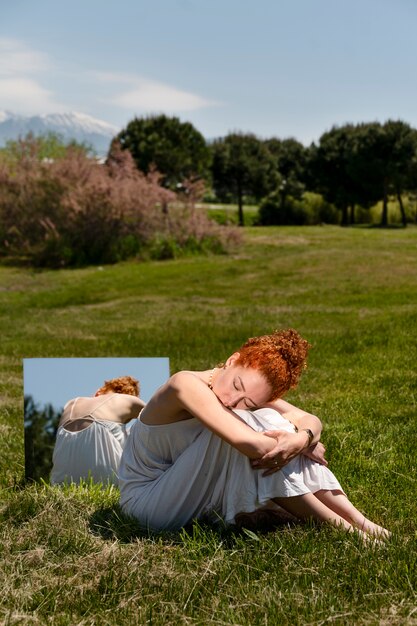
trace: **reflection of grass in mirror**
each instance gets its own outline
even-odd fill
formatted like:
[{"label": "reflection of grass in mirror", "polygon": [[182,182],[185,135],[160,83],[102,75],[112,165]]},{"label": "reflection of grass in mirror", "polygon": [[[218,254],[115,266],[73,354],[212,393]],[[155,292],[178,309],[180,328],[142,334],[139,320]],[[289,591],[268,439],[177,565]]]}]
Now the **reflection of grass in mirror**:
[{"label": "reflection of grass in mirror", "polygon": [[[236,257],[204,257],[157,263],[129,263],[98,269],[38,273],[1,267],[0,322],[3,326],[1,369],[3,393],[0,433],[6,443],[0,461],[2,540],[0,579],[4,590],[0,615],[27,621],[98,624],[221,624],[383,623],[398,624],[413,623],[417,582],[415,422],[417,294],[417,228],[397,229],[287,228],[245,229],[246,242]],[[58,489],[42,485],[13,489],[23,473],[21,357],[120,356],[170,356],[172,369],[211,367],[239,346],[245,338],[282,326],[296,326],[313,344],[309,366],[299,387],[289,398],[322,417],[330,465],[355,504],[396,533],[391,543],[382,548],[365,547],[354,537],[331,529],[300,525],[253,537],[202,526],[173,535],[148,535],[119,511],[117,490],[87,487]]]}]

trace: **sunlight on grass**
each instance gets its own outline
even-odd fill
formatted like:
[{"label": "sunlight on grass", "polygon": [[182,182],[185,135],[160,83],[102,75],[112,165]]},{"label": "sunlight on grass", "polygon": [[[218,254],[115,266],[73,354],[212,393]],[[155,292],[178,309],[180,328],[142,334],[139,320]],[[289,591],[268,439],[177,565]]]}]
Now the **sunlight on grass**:
[{"label": "sunlight on grass", "polygon": [[[29,270],[0,267],[0,317],[2,325],[0,436],[3,443],[0,474],[1,554],[0,580],[3,589],[0,622],[7,624],[101,625],[138,624],[262,625],[269,624],[417,624],[417,532],[415,425],[417,392],[417,229],[348,229],[325,227],[246,228],[242,247],[230,256],[196,257],[164,262],[128,263],[75,270],[33,272]],[[88,485],[58,489],[45,484],[23,485],[22,357],[142,357],[169,356],[172,370],[212,367],[233,352],[247,337],[290,326],[297,328],[312,344],[308,368],[298,389],[288,398],[322,418],[329,463],[353,502],[372,518],[394,531],[393,539],[383,547],[364,545],[358,537],[332,528],[295,524],[268,533],[196,524],[178,533],[149,534],[119,509],[117,489]]]}]

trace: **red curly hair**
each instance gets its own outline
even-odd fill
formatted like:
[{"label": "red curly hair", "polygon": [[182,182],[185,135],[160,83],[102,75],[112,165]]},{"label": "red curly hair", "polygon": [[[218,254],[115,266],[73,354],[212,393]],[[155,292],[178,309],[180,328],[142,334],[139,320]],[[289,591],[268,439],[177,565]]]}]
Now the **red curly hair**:
[{"label": "red curly hair", "polygon": [[140,392],[140,386],[138,380],[130,376],[124,376],[116,378],[104,382],[103,386],[98,390],[97,394],[101,395],[108,393],[119,393],[131,395],[135,396],[139,396]]},{"label": "red curly hair", "polygon": [[236,363],[244,367],[251,367],[261,372],[271,387],[272,391],[270,401],[278,399],[291,389],[297,387],[302,371],[306,366],[306,360],[310,345],[295,329],[276,330],[272,334],[248,339],[238,351],[240,355]]}]

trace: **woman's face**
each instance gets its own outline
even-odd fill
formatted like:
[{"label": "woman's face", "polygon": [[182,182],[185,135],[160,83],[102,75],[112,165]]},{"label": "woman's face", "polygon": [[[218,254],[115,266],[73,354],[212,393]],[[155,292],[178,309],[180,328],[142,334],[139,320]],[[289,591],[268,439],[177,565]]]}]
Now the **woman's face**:
[{"label": "woman's face", "polygon": [[235,409],[254,409],[262,406],[270,400],[271,394],[271,387],[261,373],[255,369],[235,364],[239,355],[237,353],[229,358],[225,367],[215,374],[212,386],[214,392],[218,398],[227,408]]}]

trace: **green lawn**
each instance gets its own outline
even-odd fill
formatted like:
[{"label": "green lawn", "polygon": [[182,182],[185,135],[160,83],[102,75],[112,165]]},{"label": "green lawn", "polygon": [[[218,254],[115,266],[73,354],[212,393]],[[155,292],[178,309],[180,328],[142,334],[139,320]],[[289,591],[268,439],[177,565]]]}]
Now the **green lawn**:
[{"label": "green lawn", "polygon": [[[165,262],[128,263],[100,268],[40,272],[0,267],[1,359],[1,502],[0,581],[2,588],[0,624],[106,625],[133,624],[269,625],[274,624],[417,624],[416,532],[417,229],[344,228],[326,227],[246,228],[243,246],[234,256],[199,257]],[[141,533],[135,523],[119,514],[117,490],[101,491],[94,487],[54,489],[46,485],[23,486],[22,357],[54,357],[169,356],[172,369],[210,368],[230,354],[248,337],[288,325],[297,328],[313,345],[307,370],[298,389],[287,398],[319,416],[324,424],[323,438],[331,466],[353,502],[373,519],[394,531],[393,539],[383,547],[364,546],[358,538],[330,528],[298,525],[268,533],[236,533],[230,530],[196,526],[181,533],[149,536]]]},{"label": "green lawn", "polygon": [[[208,203],[197,203],[197,209],[205,210],[210,218],[215,220],[221,224],[238,224],[238,204],[224,204],[218,203],[214,204]],[[252,226],[257,223],[259,210],[258,205],[249,205],[245,204],[243,208],[244,220],[245,226]]]}]

